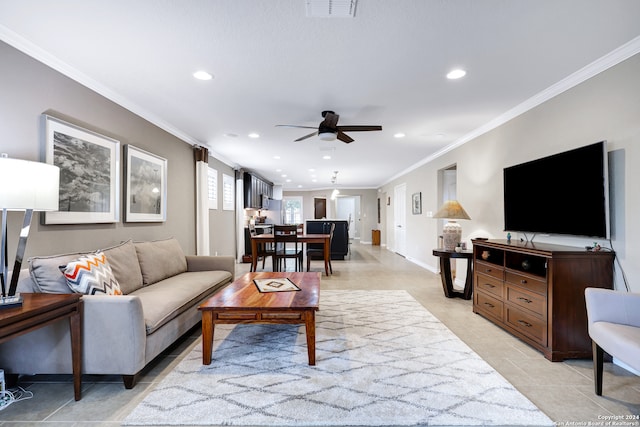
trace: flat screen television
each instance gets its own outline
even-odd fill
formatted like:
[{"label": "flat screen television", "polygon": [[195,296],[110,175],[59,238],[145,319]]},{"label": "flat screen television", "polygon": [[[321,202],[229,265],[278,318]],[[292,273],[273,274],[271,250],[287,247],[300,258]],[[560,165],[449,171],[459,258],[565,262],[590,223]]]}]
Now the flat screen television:
[{"label": "flat screen television", "polygon": [[504,184],[504,225],[505,231],[584,236],[609,239],[608,175],[606,141],[597,143],[505,168],[503,172]]}]

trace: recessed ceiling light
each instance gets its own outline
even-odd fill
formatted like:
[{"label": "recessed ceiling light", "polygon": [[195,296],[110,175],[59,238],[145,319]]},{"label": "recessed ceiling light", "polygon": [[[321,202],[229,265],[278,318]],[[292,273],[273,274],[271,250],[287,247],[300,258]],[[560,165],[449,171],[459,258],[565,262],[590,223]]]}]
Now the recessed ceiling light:
[{"label": "recessed ceiling light", "polygon": [[315,169],[313,168],[311,168],[307,170],[310,172],[315,172]]},{"label": "recessed ceiling light", "polygon": [[278,168],[277,170],[276,168],[276,172],[278,172],[278,173],[283,171],[281,170],[283,169]]},{"label": "recessed ceiling light", "polygon": [[224,136],[227,137],[231,138],[235,138],[239,135],[232,133],[225,133]]},{"label": "recessed ceiling light", "polygon": [[210,80],[214,77],[211,74],[205,71],[201,70],[200,70],[193,73],[193,77],[197,79],[207,81],[205,80]]},{"label": "recessed ceiling light", "polygon": [[401,138],[405,137],[405,134],[401,132],[394,134],[394,137],[397,138]]},{"label": "recessed ceiling light", "polygon": [[287,179],[286,182],[291,182],[292,180],[291,179]]},{"label": "recessed ceiling light", "polygon": [[254,132],[255,133],[252,133],[248,134],[248,137],[252,138],[256,139],[254,138],[259,138],[260,135],[259,134]]},{"label": "recessed ceiling light", "polygon": [[458,79],[463,77],[466,75],[466,71],[461,69],[455,69],[451,71],[445,76],[449,79]]},{"label": "recessed ceiling light", "polygon": [[274,155],[273,158],[277,160],[281,158],[279,155]]},{"label": "recessed ceiling light", "polygon": [[287,174],[282,174],[281,176],[282,178],[286,178],[287,176]]},{"label": "recessed ceiling light", "polygon": [[329,155],[325,155],[322,157],[324,160],[328,160],[331,159],[331,156]]}]

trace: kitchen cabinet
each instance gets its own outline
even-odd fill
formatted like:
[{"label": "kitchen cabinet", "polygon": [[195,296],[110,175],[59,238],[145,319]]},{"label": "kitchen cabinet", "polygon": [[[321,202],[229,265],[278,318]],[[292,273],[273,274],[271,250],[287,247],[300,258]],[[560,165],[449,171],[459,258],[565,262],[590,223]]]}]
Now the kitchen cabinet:
[{"label": "kitchen cabinet", "polygon": [[260,177],[255,174],[247,172],[244,172],[243,178],[244,186],[244,207],[254,209],[268,209],[268,207],[263,206],[263,197],[271,198],[273,195],[273,184]]}]

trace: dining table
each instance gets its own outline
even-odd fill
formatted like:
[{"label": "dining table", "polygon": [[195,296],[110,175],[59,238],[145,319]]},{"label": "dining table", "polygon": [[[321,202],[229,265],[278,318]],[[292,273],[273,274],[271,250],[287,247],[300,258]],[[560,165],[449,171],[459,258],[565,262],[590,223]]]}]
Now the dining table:
[{"label": "dining table", "polygon": [[[298,242],[305,243],[322,243],[324,248],[323,252],[324,258],[325,275],[330,276],[329,267],[331,250],[330,245],[330,234],[314,234],[298,234],[297,236]],[[258,244],[263,243],[274,243],[274,234],[259,234],[251,236],[252,270],[256,272],[258,248]]]}]

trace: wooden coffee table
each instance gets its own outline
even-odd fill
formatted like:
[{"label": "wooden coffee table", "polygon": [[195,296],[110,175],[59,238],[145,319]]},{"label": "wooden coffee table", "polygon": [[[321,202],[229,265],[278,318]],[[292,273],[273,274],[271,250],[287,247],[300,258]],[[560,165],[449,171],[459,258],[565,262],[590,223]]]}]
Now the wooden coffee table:
[{"label": "wooden coffee table", "polygon": [[[266,323],[275,324],[305,324],[309,365],[315,365],[315,313],[319,308],[320,280],[320,273],[289,273],[260,272],[245,274],[200,305],[199,309],[202,313],[202,335],[203,365],[211,364],[214,332],[215,324],[244,324],[255,323],[262,324]],[[257,279],[273,279],[276,278],[288,278],[299,287],[300,291],[270,292],[261,293],[252,280]]]}]

